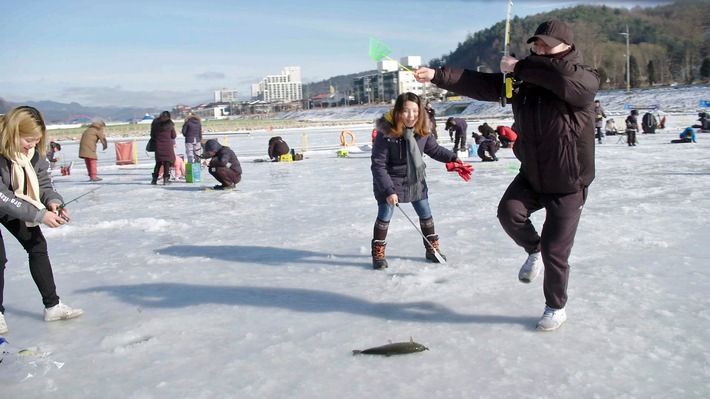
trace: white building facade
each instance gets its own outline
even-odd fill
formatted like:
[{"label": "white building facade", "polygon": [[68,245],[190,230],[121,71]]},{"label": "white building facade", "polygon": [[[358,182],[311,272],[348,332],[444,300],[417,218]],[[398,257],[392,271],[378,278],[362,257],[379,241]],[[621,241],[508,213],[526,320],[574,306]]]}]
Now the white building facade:
[{"label": "white building facade", "polygon": [[238,91],[224,88],[214,92],[214,103],[220,103],[224,102],[227,103],[238,102]]},{"label": "white building facade", "polygon": [[252,85],[252,98],[268,102],[290,102],[301,101],[303,98],[302,91],[301,72],[299,66],[290,66],[284,68],[280,75],[271,75],[264,78],[257,84]]},{"label": "white building facade", "polygon": [[421,65],[421,57],[417,56],[401,57],[399,64],[395,61],[387,59],[378,62],[377,67],[378,73],[364,76],[355,79],[353,83],[356,100],[359,104],[382,103],[393,103],[401,93],[411,92],[424,97],[431,91],[431,86],[428,82],[423,84],[416,81],[414,77],[413,73],[403,68],[403,66],[412,71],[418,69]]}]

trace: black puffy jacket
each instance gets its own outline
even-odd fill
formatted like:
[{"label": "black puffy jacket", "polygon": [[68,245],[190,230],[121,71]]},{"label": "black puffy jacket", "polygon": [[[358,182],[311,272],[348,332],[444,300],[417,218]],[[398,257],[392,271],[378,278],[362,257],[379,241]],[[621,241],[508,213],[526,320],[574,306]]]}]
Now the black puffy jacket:
[{"label": "black puffy jacket", "polygon": [[[378,204],[386,203],[386,198],[393,194],[397,194],[399,202],[404,203],[413,202],[409,195],[409,186],[407,176],[408,147],[405,139],[393,137],[389,132],[392,124],[386,117],[382,117],[376,123],[377,135],[374,142],[371,157],[371,169],[373,177],[373,191]],[[415,132],[414,137],[421,152],[440,162],[454,162],[457,158],[456,154],[438,144],[434,135],[427,132],[425,136]],[[418,199],[428,198],[428,190],[425,179],[422,183],[422,192]]]},{"label": "black puffy jacket", "polygon": [[[582,64],[582,57],[573,47],[568,53],[557,57],[531,55],[517,62],[514,75],[521,81],[515,89],[511,101],[515,122],[514,130],[519,134],[513,151],[521,163],[520,173],[529,183],[536,192],[550,194],[566,194],[576,192],[590,185],[594,178],[595,122],[594,99],[599,87],[599,77],[597,71]],[[484,73],[462,69],[442,67],[438,69],[432,82],[439,87],[482,101],[500,101],[503,78],[502,73]]]}]

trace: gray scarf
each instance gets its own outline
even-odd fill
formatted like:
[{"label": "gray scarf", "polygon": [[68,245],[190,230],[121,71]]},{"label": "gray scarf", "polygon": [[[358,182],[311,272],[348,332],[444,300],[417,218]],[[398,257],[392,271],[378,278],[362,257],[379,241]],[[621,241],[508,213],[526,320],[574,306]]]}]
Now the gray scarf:
[{"label": "gray scarf", "polygon": [[426,165],[423,161],[420,150],[414,137],[414,132],[412,128],[405,128],[403,136],[407,145],[408,154],[407,163],[408,193],[411,201],[419,200],[422,196],[422,184],[425,178],[425,173]]}]

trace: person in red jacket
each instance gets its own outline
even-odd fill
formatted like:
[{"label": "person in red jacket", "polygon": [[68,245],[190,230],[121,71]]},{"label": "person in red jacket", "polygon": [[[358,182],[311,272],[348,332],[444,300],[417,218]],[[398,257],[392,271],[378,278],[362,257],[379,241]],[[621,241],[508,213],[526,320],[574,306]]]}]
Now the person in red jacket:
[{"label": "person in red jacket", "polygon": [[[541,24],[527,42],[532,45],[530,54],[522,60],[505,54],[500,61],[501,73],[486,73],[443,66],[436,69],[421,67],[414,73],[419,83],[431,82],[437,86],[477,100],[499,102],[503,89],[504,74],[512,75],[516,82],[510,101],[515,121],[513,127],[518,136],[513,151],[521,164],[519,172],[501,198],[498,208],[498,218],[505,231],[528,255],[517,276],[521,282],[528,283],[535,279],[544,267],[544,282],[545,310],[536,327],[540,331],[552,331],[560,327],[566,320],[567,287],[570,267],[568,262],[589,186],[594,178],[595,124],[594,99],[599,88],[599,75],[596,70],[584,65],[581,53],[575,48],[572,30],[561,20],[551,20]],[[539,234],[530,218],[530,214],[544,208],[546,212],[544,228]]]},{"label": "person in red jacket", "polygon": [[498,125],[496,129],[500,141],[503,148],[513,148],[514,144],[517,139],[517,134],[510,128],[503,125]]}]

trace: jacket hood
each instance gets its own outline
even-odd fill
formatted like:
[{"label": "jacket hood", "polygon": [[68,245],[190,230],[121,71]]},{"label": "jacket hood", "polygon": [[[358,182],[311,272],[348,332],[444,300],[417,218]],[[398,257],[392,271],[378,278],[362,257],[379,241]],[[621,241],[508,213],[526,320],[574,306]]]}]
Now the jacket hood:
[{"label": "jacket hood", "polygon": [[221,150],[222,146],[218,141],[214,139],[209,139],[205,144],[205,152],[213,151],[218,152]]}]

